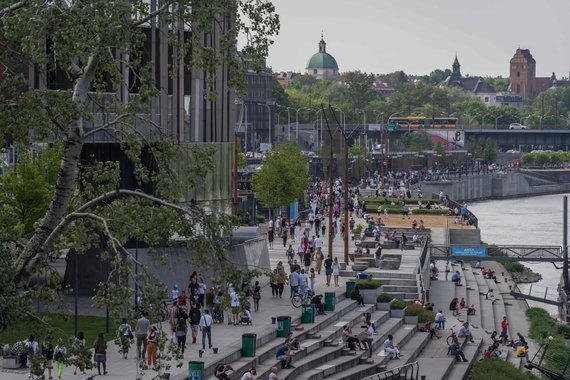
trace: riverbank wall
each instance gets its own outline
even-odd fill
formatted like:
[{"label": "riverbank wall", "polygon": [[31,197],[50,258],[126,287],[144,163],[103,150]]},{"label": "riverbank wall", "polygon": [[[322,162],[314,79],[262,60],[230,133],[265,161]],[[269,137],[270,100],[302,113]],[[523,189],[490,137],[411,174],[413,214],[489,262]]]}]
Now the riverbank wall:
[{"label": "riverbank wall", "polygon": [[442,191],[452,199],[458,201],[469,201],[495,199],[502,199],[570,192],[570,170],[520,170],[512,172],[462,176],[460,179],[448,181],[425,181],[420,184],[423,194],[438,193]]}]

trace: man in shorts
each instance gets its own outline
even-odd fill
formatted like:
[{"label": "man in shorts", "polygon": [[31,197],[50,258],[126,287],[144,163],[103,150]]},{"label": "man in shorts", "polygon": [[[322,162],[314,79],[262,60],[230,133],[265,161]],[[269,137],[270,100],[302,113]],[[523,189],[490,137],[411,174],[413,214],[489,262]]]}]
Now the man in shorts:
[{"label": "man in shorts", "polygon": [[324,262],[326,278],[326,282],[327,286],[330,286],[330,282],[332,273],[333,272],[332,268],[333,262],[332,256],[329,255],[325,260]]}]

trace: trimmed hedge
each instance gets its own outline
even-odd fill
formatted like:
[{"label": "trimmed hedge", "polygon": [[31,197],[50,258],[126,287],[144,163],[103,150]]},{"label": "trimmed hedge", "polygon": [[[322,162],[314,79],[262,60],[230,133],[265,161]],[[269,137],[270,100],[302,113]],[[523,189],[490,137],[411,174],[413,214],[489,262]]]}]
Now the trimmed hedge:
[{"label": "trimmed hedge", "polygon": [[384,293],[377,297],[377,302],[382,303],[387,303],[393,300],[394,299],[394,295],[390,293]]},{"label": "trimmed hedge", "polygon": [[367,279],[359,279],[355,280],[356,285],[361,289],[376,289],[382,286],[382,281],[380,280],[369,279],[371,278]]},{"label": "trimmed hedge", "polygon": [[391,308],[392,309],[400,310],[406,308],[407,305],[408,307],[408,303],[406,301],[399,299],[392,303]]},{"label": "trimmed hedge", "polygon": [[264,215],[257,215],[257,222],[260,223],[265,223],[266,219]]},{"label": "trimmed hedge", "polygon": [[[382,197],[374,198],[369,197],[365,197],[360,199],[360,201],[366,201],[366,204],[373,203],[377,204],[386,202],[386,199],[389,203],[393,201],[396,203],[402,200],[409,204],[412,203],[417,204],[420,198],[395,198],[385,197],[387,198]],[[436,204],[434,203],[440,204],[439,199],[421,198],[422,203],[422,204],[426,204],[431,201],[431,204]]]},{"label": "trimmed hedge", "polygon": [[424,310],[419,316],[418,321],[420,323],[424,323],[428,320],[430,320],[432,322],[434,322],[436,313],[428,310]]},{"label": "trimmed hedge", "polygon": [[449,209],[414,209],[413,211],[412,209],[412,214],[419,215],[444,215],[449,213]]},{"label": "trimmed hedge", "polygon": [[540,380],[541,378],[528,371],[525,371],[515,367],[509,362],[496,358],[489,358],[476,362],[470,372],[470,376],[477,380],[483,379],[504,380]]},{"label": "trimmed hedge", "polygon": [[419,316],[423,311],[423,307],[420,305],[414,304],[410,304],[406,310],[405,315],[408,316]]},{"label": "trimmed hedge", "polygon": [[407,316],[418,316],[418,322],[423,323],[424,323],[428,320],[432,321],[432,323],[435,319],[435,313],[431,311],[425,310],[424,309],[421,305],[414,304],[410,304],[407,308],[405,314]]},{"label": "trimmed hedge", "polygon": [[504,268],[509,272],[515,272],[519,273],[524,271],[524,266],[521,264],[517,262],[508,262],[503,264]]}]

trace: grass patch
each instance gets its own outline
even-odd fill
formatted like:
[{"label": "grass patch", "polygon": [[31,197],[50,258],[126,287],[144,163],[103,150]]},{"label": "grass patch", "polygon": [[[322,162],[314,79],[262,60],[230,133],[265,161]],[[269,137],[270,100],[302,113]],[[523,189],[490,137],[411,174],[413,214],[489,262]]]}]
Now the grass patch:
[{"label": "grass patch", "polygon": [[[41,343],[47,334],[46,327],[30,320],[19,320],[10,322],[7,329],[0,335],[0,343],[13,345],[16,342],[28,339],[32,333]],[[66,337],[74,335],[74,315],[67,315],[55,314],[41,313],[41,315],[54,329],[50,336],[54,345],[60,337],[65,339]],[[86,316],[78,316],[78,331],[84,331],[85,335],[87,348],[91,348],[98,333],[106,331],[106,320],[104,317]],[[111,319],[109,326],[110,332],[104,336],[107,341],[112,341],[116,336],[117,325],[114,324],[114,320]]]},{"label": "grass patch", "polygon": [[355,280],[356,285],[361,289],[376,289],[382,286],[382,281],[380,280],[369,279],[371,278],[367,279],[359,279]]},{"label": "grass patch", "polygon": [[504,268],[509,272],[513,272],[520,273],[524,271],[524,266],[521,264],[517,262],[508,262],[503,264]]},{"label": "grass patch", "polygon": [[565,341],[570,335],[570,329],[566,326],[559,323],[548,314],[546,310],[539,308],[530,308],[525,312],[530,321],[530,336],[540,342],[544,342],[550,336],[554,337],[547,352],[546,359],[547,367],[554,370],[559,373],[563,371],[566,362],[570,356],[570,347]]},{"label": "grass patch", "polygon": [[524,371],[515,367],[510,363],[498,358],[491,358],[476,362],[470,372],[470,376],[477,380],[482,379],[505,380],[540,380],[541,378],[528,371]]}]

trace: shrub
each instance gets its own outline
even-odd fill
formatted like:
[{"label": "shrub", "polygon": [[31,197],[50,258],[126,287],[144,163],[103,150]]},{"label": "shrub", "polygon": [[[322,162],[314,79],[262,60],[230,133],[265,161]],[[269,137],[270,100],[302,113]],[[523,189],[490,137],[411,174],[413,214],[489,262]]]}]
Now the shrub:
[{"label": "shrub", "polygon": [[436,313],[428,310],[423,310],[422,313],[420,313],[418,320],[419,323],[424,323],[429,320],[429,321],[434,322]]},{"label": "shrub", "polygon": [[521,264],[517,262],[508,262],[504,264],[503,263],[504,268],[509,272],[523,272],[524,270],[524,266]]},{"label": "shrub", "polygon": [[257,215],[257,222],[260,223],[265,223],[265,221],[266,219],[264,215]]},{"label": "shrub", "polygon": [[529,331],[532,338],[539,340],[544,340],[552,335],[553,339],[548,350],[548,354],[546,358],[547,368],[552,369],[558,372],[562,372],[566,361],[570,354],[570,346],[563,340],[570,335],[570,327],[561,324],[556,320],[550,316],[546,310],[539,308],[530,308],[525,312],[530,321],[530,327]]},{"label": "shrub", "polygon": [[419,215],[443,215],[448,213],[450,211],[447,209],[414,209],[413,211],[412,209],[412,214]]},{"label": "shrub", "polygon": [[384,293],[377,297],[377,302],[382,303],[387,303],[393,300],[394,299],[394,295],[390,293]]},{"label": "shrub", "polygon": [[405,314],[407,316],[418,316],[424,311],[422,305],[412,304],[407,307]]},{"label": "shrub", "polygon": [[[390,205],[386,206],[382,205],[380,209],[380,213],[384,212],[385,209],[388,209],[389,214],[402,214],[403,212],[403,207],[401,206],[396,206],[398,205],[392,206]],[[378,212],[378,206],[372,205],[368,205],[367,203],[366,208],[368,212]]]},{"label": "shrub", "polygon": [[557,327],[557,332],[566,339],[570,339],[570,326],[561,324]]},{"label": "shrub", "polygon": [[382,284],[381,280],[376,280],[372,279],[368,278],[370,279],[359,279],[355,280],[356,285],[361,289],[376,289],[382,286]]},{"label": "shrub", "polygon": [[[375,204],[377,205],[388,201],[388,203],[393,202],[397,203],[402,200],[409,204],[418,204],[419,198],[408,198],[404,199],[400,198],[380,197],[376,198],[368,197],[364,197],[359,199],[362,201],[366,201],[366,204]],[[422,204],[426,205],[429,201],[432,204],[440,204],[439,198],[421,198]]]},{"label": "shrub", "polygon": [[392,303],[391,308],[392,309],[400,310],[405,308],[408,304],[406,301],[399,299]]},{"label": "shrub", "polygon": [[529,372],[522,370],[513,366],[511,363],[497,358],[490,359],[486,359],[476,362],[469,375],[478,380],[481,379],[506,380],[538,380],[541,378]]},{"label": "shrub", "polygon": [[364,228],[362,224],[358,224],[355,228],[354,226],[353,233],[356,234],[361,234],[363,230],[363,228]]}]

